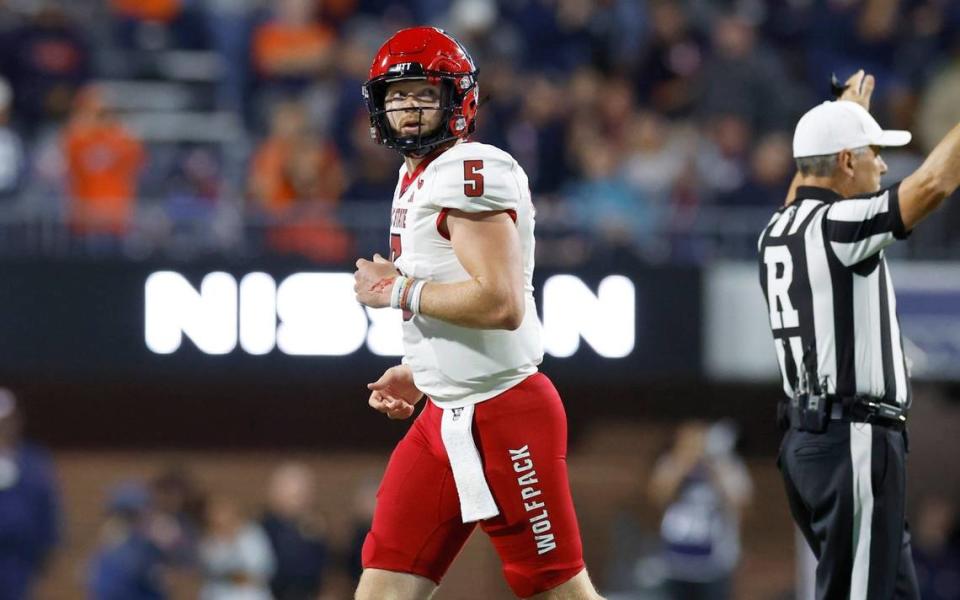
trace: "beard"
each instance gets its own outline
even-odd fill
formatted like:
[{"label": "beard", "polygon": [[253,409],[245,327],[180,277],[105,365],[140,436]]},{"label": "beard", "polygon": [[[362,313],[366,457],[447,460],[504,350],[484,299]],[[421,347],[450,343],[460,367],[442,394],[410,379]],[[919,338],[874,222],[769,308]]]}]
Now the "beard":
[{"label": "beard", "polygon": [[[417,119],[411,119],[409,115],[405,115],[400,119],[398,124],[391,123],[391,128],[393,129],[396,136],[402,139],[426,138],[438,133],[443,121],[440,108],[428,108],[424,109],[420,109],[419,114]],[[430,125],[425,124],[428,114],[431,119],[436,118],[437,123]]]}]

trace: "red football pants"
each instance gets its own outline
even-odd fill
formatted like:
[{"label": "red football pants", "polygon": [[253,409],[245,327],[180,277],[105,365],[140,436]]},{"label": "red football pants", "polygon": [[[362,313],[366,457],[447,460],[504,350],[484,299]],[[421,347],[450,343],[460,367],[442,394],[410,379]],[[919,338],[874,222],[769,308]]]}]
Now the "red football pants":
[{"label": "red football pants", "polygon": [[[525,598],[553,588],[572,578],[584,568],[580,535],[569,487],[566,462],[567,429],[565,412],[559,395],[547,376],[537,373],[505,392],[475,406],[473,435],[483,463],[485,476],[501,514],[479,524],[490,537],[502,561],[505,578],[516,595]],[[453,475],[440,434],[442,410],[429,401],[392,454],[380,488],[372,528],[363,545],[363,567],[421,575],[439,583],[477,524],[463,523]]]}]

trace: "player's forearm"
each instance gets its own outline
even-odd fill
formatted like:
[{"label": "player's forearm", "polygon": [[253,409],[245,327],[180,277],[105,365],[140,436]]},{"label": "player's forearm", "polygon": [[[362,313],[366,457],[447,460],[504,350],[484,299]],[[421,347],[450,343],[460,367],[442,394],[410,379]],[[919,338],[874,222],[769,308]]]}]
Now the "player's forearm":
[{"label": "player's forearm", "polygon": [[942,201],[960,186],[960,124],[957,124],[935,148],[917,171],[903,180],[900,189],[901,216],[907,229],[911,229],[940,205]]},{"label": "player's forearm", "polygon": [[421,314],[439,319],[460,326],[481,329],[517,329],[523,321],[525,308],[522,293],[516,293],[507,285],[474,278],[466,281],[451,283],[443,283],[431,282],[425,285],[421,295],[419,310]]}]

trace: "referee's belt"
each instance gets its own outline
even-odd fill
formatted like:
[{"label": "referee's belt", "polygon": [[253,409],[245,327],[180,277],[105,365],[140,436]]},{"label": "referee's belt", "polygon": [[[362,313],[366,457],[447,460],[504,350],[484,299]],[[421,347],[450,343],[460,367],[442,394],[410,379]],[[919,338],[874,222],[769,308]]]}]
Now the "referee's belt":
[{"label": "referee's belt", "polygon": [[778,408],[778,418],[783,428],[790,427],[806,431],[821,432],[826,429],[826,422],[830,420],[868,423],[902,429],[906,424],[908,413],[907,409],[901,406],[888,403],[878,398],[859,395],[852,397],[846,397],[832,394],[822,395],[799,394],[790,400],[783,400]]},{"label": "referee's belt", "polygon": [[831,419],[869,422],[877,421],[883,424],[906,424],[908,413],[906,408],[902,406],[888,403],[880,399],[870,397],[856,396],[849,403],[842,400],[831,402]]}]

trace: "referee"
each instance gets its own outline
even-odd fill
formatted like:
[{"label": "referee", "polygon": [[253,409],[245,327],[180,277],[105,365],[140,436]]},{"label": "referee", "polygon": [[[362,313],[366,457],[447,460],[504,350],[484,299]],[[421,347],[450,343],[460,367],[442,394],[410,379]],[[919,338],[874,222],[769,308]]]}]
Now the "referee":
[{"label": "referee", "polygon": [[792,148],[799,171],[784,206],[776,212],[758,240],[760,276],[787,400],[780,404],[780,422],[785,432],[778,460],[792,514],[818,560],[815,597],[819,600],[859,600],[920,599],[904,515],[906,434],[905,426],[911,401],[909,373],[896,312],[896,300],[883,248],[904,237],[960,185],[960,125],[954,127],[913,174],[881,191],[880,180],[887,167],[879,154],[882,147],[909,144],[909,131],[883,131],[867,111],[875,80],[861,70],[850,78],[840,100],[821,104],[807,112],[796,125]]}]

